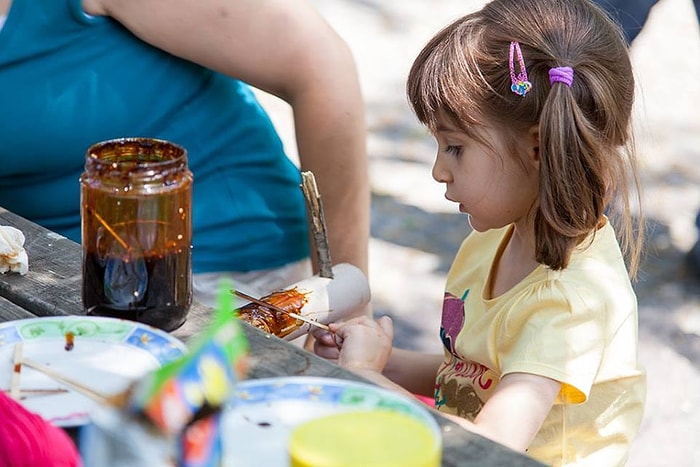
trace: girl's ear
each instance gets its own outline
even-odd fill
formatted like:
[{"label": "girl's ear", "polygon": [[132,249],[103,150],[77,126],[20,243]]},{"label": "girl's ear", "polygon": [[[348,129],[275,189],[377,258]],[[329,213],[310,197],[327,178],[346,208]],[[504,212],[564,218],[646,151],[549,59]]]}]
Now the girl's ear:
[{"label": "girl's ear", "polygon": [[529,161],[539,167],[540,158],[539,149],[540,144],[539,133],[539,125],[534,125],[527,131],[526,136],[526,152]]}]

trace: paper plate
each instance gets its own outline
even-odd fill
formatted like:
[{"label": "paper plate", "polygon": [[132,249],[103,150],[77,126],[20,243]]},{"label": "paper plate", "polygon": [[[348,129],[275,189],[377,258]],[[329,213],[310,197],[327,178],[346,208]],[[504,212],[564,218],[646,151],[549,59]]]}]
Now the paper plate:
[{"label": "paper plate", "polygon": [[[104,394],[113,394],[126,389],[129,383],[151,370],[184,355],[187,349],[182,341],[158,329],[132,321],[111,318],[75,316],[26,319],[0,323],[0,390],[10,391],[13,369],[13,356],[16,343],[23,341],[23,357],[49,366],[54,370]],[[24,365],[20,373],[21,404],[58,426],[79,426],[88,422],[90,412],[96,408],[97,403],[83,395],[71,391],[49,377]],[[69,331],[75,336],[72,350],[66,350],[66,335]]]},{"label": "paper plate", "polygon": [[406,414],[425,424],[433,433],[437,449],[441,449],[441,433],[438,423],[423,404],[394,392],[373,385],[331,378],[303,377],[279,377],[244,381],[237,385],[237,389],[222,418],[222,427],[224,450],[224,466],[289,466],[287,445],[292,430],[304,422],[323,416],[349,411],[389,410]]}]

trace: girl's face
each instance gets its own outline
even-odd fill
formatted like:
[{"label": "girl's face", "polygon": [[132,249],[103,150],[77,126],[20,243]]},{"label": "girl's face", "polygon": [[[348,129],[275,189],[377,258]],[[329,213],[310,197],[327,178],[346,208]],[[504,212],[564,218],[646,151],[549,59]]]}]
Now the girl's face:
[{"label": "girl's face", "polygon": [[497,131],[487,127],[482,127],[477,130],[488,146],[470,137],[456,126],[442,122],[435,135],[438,145],[438,150],[432,173],[435,180],[446,185],[445,197],[449,200],[458,203],[460,212],[467,213],[472,229],[482,232],[515,223],[523,227],[527,225],[528,220],[527,216],[537,198],[538,190],[539,167],[537,145],[537,136],[535,130],[525,137],[522,146],[522,157],[518,159],[507,153]]}]

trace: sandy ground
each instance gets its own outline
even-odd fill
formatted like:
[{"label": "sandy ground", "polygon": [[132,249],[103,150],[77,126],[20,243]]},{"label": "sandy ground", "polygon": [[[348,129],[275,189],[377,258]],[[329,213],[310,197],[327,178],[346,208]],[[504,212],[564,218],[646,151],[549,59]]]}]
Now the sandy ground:
[{"label": "sandy ground", "polygon": [[[662,0],[655,8],[645,28],[633,46],[632,56],[639,85],[638,114],[638,144],[644,163],[645,211],[649,221],[649,243],[641,278],[635,287],[640,301],[640,358],[648,372],[647,410],[640,434],[633,446],[629,466],[700,466],[700,280],[687,272],[683,257],[697,239],[694,221],[700,202],[700,35],[691,0]],[[388,314],[394,318],[397,332],[396,344],[405,348],[441,351],[437,335],[444,278],[452,257],[468,229],[465,218],[443,198],[444,189],[430,177],[435,145],[408,110],[404,94],[405,78],[413,58],[430,36],[448,21],[483,4],[482,0],[313,0],[317,7],[350,45],[356,55],[367,108],[369,153],[373,195],[370,271],[373,300],[377,315]],[[278,100],[262,96],[293,157],[294,144],[289,109]]]}]

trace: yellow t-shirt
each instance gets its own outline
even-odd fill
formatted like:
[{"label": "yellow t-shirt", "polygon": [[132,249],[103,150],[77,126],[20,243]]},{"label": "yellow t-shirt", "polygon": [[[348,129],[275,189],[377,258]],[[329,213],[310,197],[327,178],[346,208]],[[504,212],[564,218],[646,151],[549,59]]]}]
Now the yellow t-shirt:
[{"label": "yellow t-shirt", "polygon": [[540,375],[562,382],[562,388],[556,402],[528,450],[529,455],[549,465],[608,466],[624,465],[631,441],[638,431],[642,416],[646,389],[645,374],[637,360],[637,303],[613,229],[608,222],[591,239],[575,251],[567,268],[559,272],[540,265],[515,287],[498,297],[487,298],[487,286],[495,259],[499,258],[511,232],[511,227],[481,233],[473,232],[462,244],[447,278],[440,335],[445,346],[445,359],[437,374],[435,399],[437,409],[473,420],[493,392],[501,377],[509,373],[518,372]]}]

